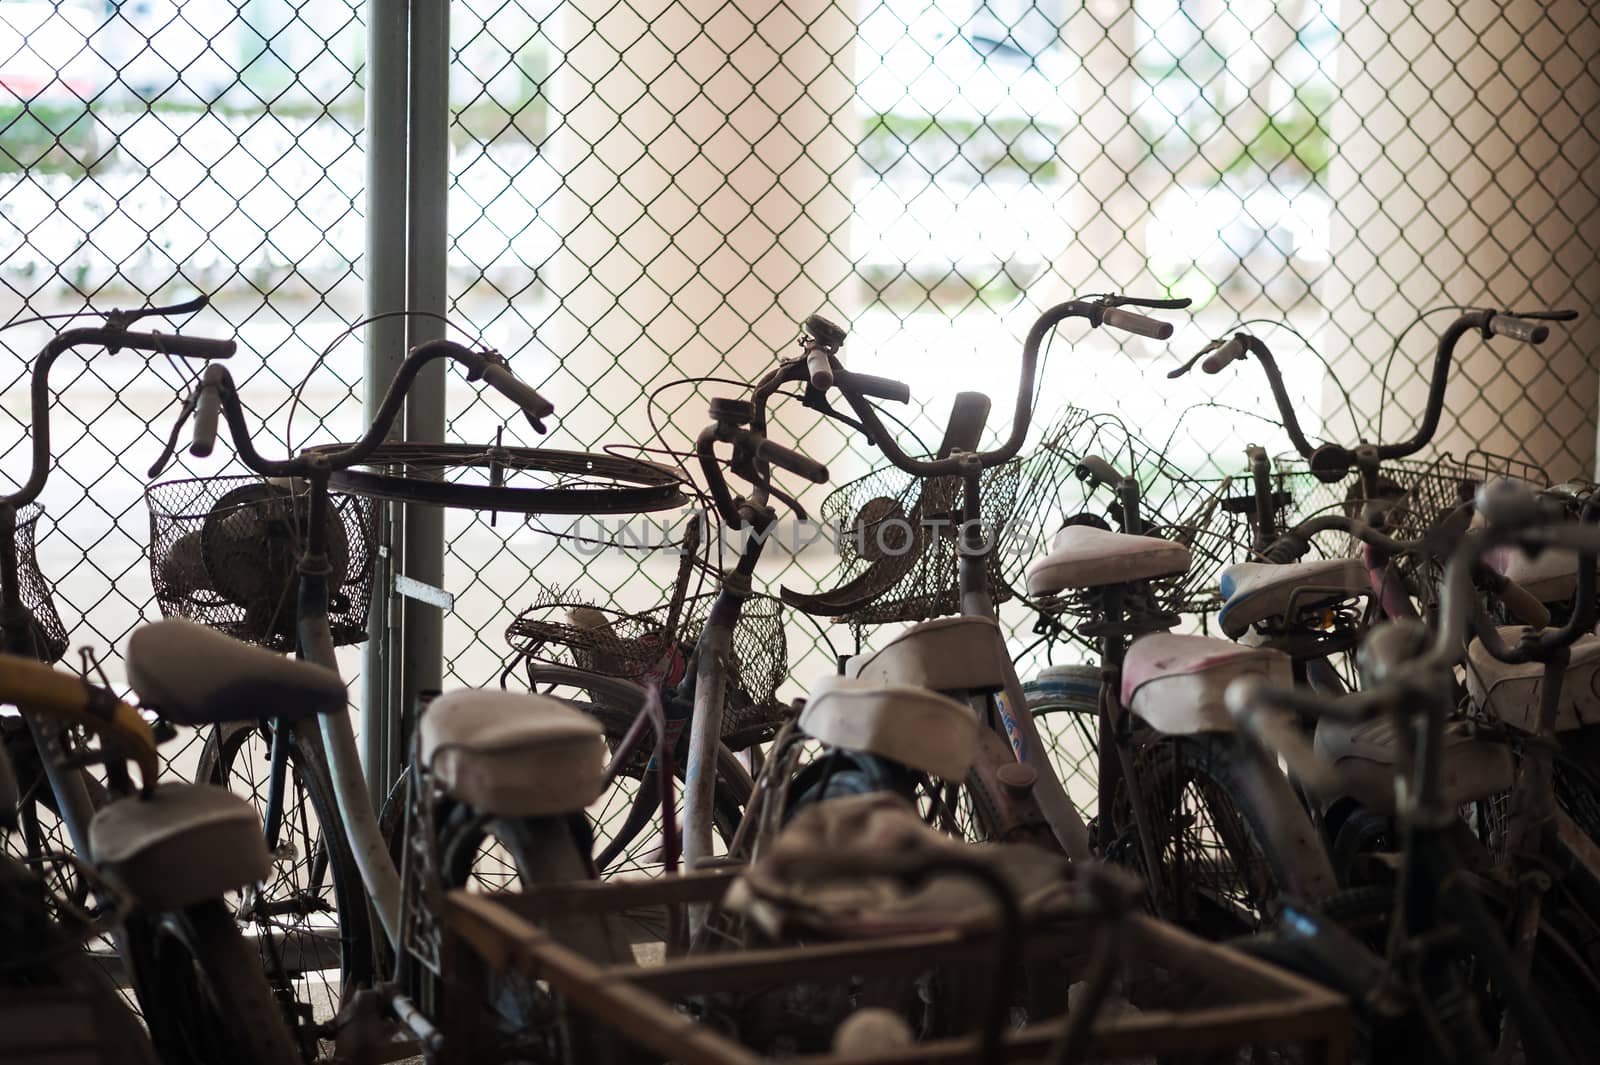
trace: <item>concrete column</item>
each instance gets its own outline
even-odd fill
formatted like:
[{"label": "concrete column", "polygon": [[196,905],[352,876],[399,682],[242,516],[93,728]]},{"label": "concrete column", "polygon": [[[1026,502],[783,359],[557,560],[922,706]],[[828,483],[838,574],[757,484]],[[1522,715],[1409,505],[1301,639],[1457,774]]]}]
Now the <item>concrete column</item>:
[{"label": "concrete column", "polygon": [[[553,130],[543,149],[566,179],[548,211],[563,236],[563,248],[540,274],[560,304],[540,332],[540,342],[566,369],[541,389],[558,405],[561,430],[587,445],[652,438],[642,393],[657,382],[703,372],[752,381],[792,349],[801,319],[820,310],[848,323],[859,306],[849,261],[850,167],[856,145],[852,13],[830,0],[748,0],[736,6],[709,0],[616,5],[596,21],[565,4],[551,46],[565,60],[550,82]],[[843,443],[836,432],[816,426],[811,412],[789,410],[782,424],[788,436],[826,462]],[[669,443],[680,447],[704,422],[705,402],[680,389],[666,398],[684,405]],[[705,395],[738,395],[735,385],[710,385]]]},{"label": "concrete column", "polygon": [[[1332,269],[1320,294],[1332,317],[1324,344],[1376,438],[1379,394],[1387,396],[1382,439],[1408,436],[1421,414],[1435,335],[1451,316],[1434,315],[1406,336],[1384,389],[1379,383],[1395,338],[1421,309],[1445,302],[1508,308],[1575,307],[1586,316],[1537,349],[1504,341],[1463,340],[1436,446],[1459,454],[1475,446],[1537,461],[1555,478],[1593,472],[1598,378],[1590,353],[1600,349],[1600,254],[1600,22],[1584,0],[1482,0],[1363,4],[1350,0],[1340,13],[1344,42],[1336,60],[1341,99],[1330,120],[1337,155],[1332,167]],[[1330,391],[1325,400],[1335,428],[1349,425]]]}]

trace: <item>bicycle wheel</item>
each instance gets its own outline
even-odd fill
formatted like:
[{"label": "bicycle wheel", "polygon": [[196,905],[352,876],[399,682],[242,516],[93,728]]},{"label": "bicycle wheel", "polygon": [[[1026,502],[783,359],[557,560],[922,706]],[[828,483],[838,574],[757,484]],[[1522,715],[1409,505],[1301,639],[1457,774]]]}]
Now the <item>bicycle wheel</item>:
[{"label": "bicycle wheel", "polygon": [[[297,1039],[309,1061],[332,1052],[332,1041],[319,1039],[317,1026],[331,1020],[352,990],[372,984],[373,948],[370,923],[358,870],[340,831],[328,776],[319,756],[296,730],[286,733],[288,744],[280,833],[271,879],[226,898],[238,924],[251,932],[259,953],[258,963],[291,1016]],[[221,785],[249,800],[264,820],[270,783],[271,732],[264,726],[247,724],[216,727],[197,762],[196,780]]]},{"label": "bicycle wheel", "polygon": [[[477,445],[388,443],[379,446],[362,464],[364,469],[334,471],[329,484],[334,490],[378,498],[476,510],[531,514],[598,515],[639,513],[680,508],[690,501],[680,490],[684,480],[678,472],[658,463],[604,453],[576,452],[544,448],[498,447]],[[308,453],[337,452],[349,445],[337,444],[308,449]]]},{"label": "bicycle wheel", "polygon": [[[504,818],[486,816],[453,803],[439,814],[440,875],[446,887],[496,892],[595,880],[585,823],[578,817]],[[499,1060],[546,1062],[574,1062],[594,1060],[591,1026],[567,1015],[548,987],[517,973],[486,981],[487,1007]],[[543,928],[557,941],[599,964],[620,963],[634,958],[616,920],[604,915],[570,916]]]},{"label": "bicycle wheel", "polygon": [[301,1056],[255,951],[243,938],[230,906],[219,900],[197,904],[176,912],[131,917],[126,926],[131,968],[152,1038],[164,1065],[216,1065],[219,1061],[244,1065],[285,1065]]},{"label": "bicycle wheel", "polygon": [[1023,689],[1029,711],[1034,718],[1041,738],[1049,748],[1052,766],[1067,789],[1073,802],[1092,825],[1098,802],[1098,738],[1101,673],[1099,667],[1085,664],[1051,666],[1024,683]]},{"label": "bicycle wheel", "polygon": [[[1600,975],[1589,965],[1561,928],[1549,921],[1541,921],[1529,979],[1531,994],[1560,1026],[1569,1046],[1580,1052],[1572,1060],[1580,1060],[1600,1042],[1600,1019],[1592,1008],[1600,998]],[[1454,1044],[1483,1040],[1492,1046],[1498,1040],[1504,1009],[1467,937],[1455,937],[1460,957],[1443,978],[1477,1000],[1448,1018],[1414,1019],[1412,1032],[1373,1040],[1369,1060],[1376,1065],[1409,1065],[1425,1055],[1433,1039],[1444,1038]],[[1385,952],[1396,901],[1392,886],[1370,886],[1338,892],[1317,904],[1316,909],[1380,953]],[[1479,896],[1503,928],[1508,921],[1503,900],[1486,893]],[[1513,1046],[1510,1060],[1525,1065],[1536,1065],[1519,1046]],[[1480,1032],[1450,1032],[1466,1024],[1478,1024]]]},{"label": "bicycle wheel", "polygon": [[[1227,938],[1257,930],[1280,893],[1312,902],[1333,893],[1333,875],[1319,837],[1288,782],[1274,764],[1253,756],[1226,734],[1190,736],[1154,736],[1131,753],[1140,792],[1129,802],[1126,789],[1117,821],[1123,838],[1106,845],[1107,855],[1139,865],[1177,923],[1209,939]],[[1140,802],[1150,838],[1139,838],[1133,802]],[[1147,869],[1149,853],[1155,854],[1160,868]]]}]

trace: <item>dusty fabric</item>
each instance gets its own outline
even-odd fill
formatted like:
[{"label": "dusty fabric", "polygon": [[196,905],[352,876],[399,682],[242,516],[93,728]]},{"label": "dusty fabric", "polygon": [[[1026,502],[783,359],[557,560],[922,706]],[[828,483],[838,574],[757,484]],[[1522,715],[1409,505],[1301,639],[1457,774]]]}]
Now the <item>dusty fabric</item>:
[{"label": "dusty fabric", "polygon": [[1027,916],[1061,905],[1075,894],[1068,860],[1031,845],[970,844],[952,838],[925,824],[905,799],[882,793],[828,800],[798,813],[770,848],[731,888],[723,904],[774,936],[799,930],[842,936],[990,926],[1000,922],[999,903],[982,883],[959,871],[939,871],[919,880],[873,871],[916,867],[936,858],[976,861],[1001,876]]}]

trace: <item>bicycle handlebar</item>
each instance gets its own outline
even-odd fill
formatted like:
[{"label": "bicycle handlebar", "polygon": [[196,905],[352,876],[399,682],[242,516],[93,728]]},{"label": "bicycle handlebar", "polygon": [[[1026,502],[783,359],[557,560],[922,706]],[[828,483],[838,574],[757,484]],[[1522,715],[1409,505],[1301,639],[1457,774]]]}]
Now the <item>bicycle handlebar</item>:
[{"label": "bicycle handlebar", "polygon": [[825,464],[820,463],[794,450],[775,443],[768,438],[760,441],[755,450],[758,458],[794,473],[814,483],[826,483],[828,479],[828,470]]},{"label": "bicycle handlebar", "polygon": [[[1066,301],[1043,312],[1033,324],[1025,338],[1016,403],[1009,436],[999,448],[974,454],[981,469],[1006,463],[1020,451],[1031,424],[1038,357],[1044,338],[1060,323],[1074,317],[1086,318],[1092,327],[1106,326],[1160,339],[1170,335],[1170,325],[1141,314],[1121,309],[1128,306],[1162,309],[1180,309],[1189,306],[1190,299],[1150,300],[1111,295]],[[864,432],[894,466],[919,477],[958,475],[973,456],[959,455],[933,459],[918,459],[903,451],[862,394],[854,393],[845,381],[835,382],[859,421]]]},{"label": "bicycle handlebar", "polygon": [[[804,520],[807,514],[798,500],[772,485],[763,465],[776,465],[816,483],[827,483],[828,471],[825,465],[768,439],[763,429],[745,427],[755,419],[756,403],[726,399],[714,399],[709,406],[713,421],[696,438],[695,452],[710,494],[720,517],[730,528],[762,524],[769,495],[776,496]],[[729,468],[754,486],[754,492],[747,500],[734,497],[715,451],[717,442],[730,443],[734,449]]]},{"label": "bicycle handlebar", "polygon": [[[1401,458],[1417,453],[1431,441],[1439,425],[1450,368],[1456,346],[1467,333],[1478,331],[1485,340],[1497,335],[1536,345],[1547,341],[1550,329],[1543,322],[1574,320],[1577,311],[1555,310],[1517,313],[1476,308],[1459,315],[1439,337],[1423,417],[1414,436],[1401,443],[1374,445],[1377,460]],[[1204,356],[1201,368],[1211,375],[1252,353],[1261,364],[1286,431],[1299,455],[1313,462],[1315,474],[1327,481],[1341,480],[1356,463],[1356,449],[1336,444],[1313,445],[1303,432],[1275,358],[1262,340],[1241,331],[1228,340],[1214,340],[1186,363],[1168,374],[1170,379],[1184,375]]]},{"label": "bicycle handlebar", "polygon": [[[504,362],[486,362],[480,371],[483,380],[501,394],[518,405],[533,428],[541,434],[547,432],[542,420],[554,413],[555,407],[532,387],[515,376]],[[474,378],[469,372],[469,380]]]},{"label": "bicycle handlebar", "polygon": [[383,443],[400,413],[405,398],[425,364],[439,358],[452,358],[467,368],[469,382],[482,379],[518,404],[530,421],[542,431],[540,420],[555,409],[539,394],[511,373],[502,356],[493,351],[475,352],[455,342],[442,339],[425,342],[413,349],[398,369],[366,434],[352,445],[337,449],[323,449],[282,460],[265,459],[255,448],[247,418],[231,375],[221,366],[209,370],[194,402],[185,406],[163,453],[148,473],[156,478],[171,460],[185,419],[203,403],[206,390],[214,392],[241,461],[255,473],[271,477],[299,477],[322,471],[339,471],[359,465]]},{"label": "bicycle handlebar", "polygon": [[154,314],[183,313],[205,306],[208,298],[203,297],[167,308],[151,308],[138,311],[113,311],[107,317],[109,325],[76,328],[57,333],[35,357],[31,376],[32,466],[28,479],[15,493],[0,496],[0,503],[21,506],[37,498],[47,480],[51,457],[49,423],[50,394],[48,377],[54,362],[63,354],[77,347],[104,346],[111,355],[123,349],[169,354],[187,358],[220,359],[231,357],[237,349],[235,341],[192,336],[128,331],[122,323]]}]

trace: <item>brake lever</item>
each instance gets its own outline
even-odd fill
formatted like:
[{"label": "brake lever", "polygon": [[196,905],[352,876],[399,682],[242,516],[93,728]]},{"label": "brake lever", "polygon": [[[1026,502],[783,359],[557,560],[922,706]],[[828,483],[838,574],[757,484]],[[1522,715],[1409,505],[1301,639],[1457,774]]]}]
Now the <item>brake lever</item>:
[{"label": "brake lever", "polygon": [[186,424],[197,408],[198,404],[198,388],[196,391],[185,397],[180,415],[175,422],[164,448],[157,460],[148,470],[147,477],[153,479],[159,476],[169,465],[175,457],[179,439]]},{"label": "brake lever", "polygon": [[1184,375],[1191,371],[1197,363],[1207,355],[1223,346],[1229,340],[1218,338],[1211,341],[1188,360],[1175,369],[1170,371],[1166,375],[1168,379],[1175,379]]},{"label": "brake lever", "polygon": [[1517,312],[1511,311],[1503,312],[1506,316],[1545,321],[1557,321],[1562,322],[1576,320],[1579,316],[1579,311],[1575,309],[1564,309],[1560,310],[1545,310],[1525,312]]},{"label": "brake lever", "polygon": [[1106,294],[1097,298],[1107,307],[1126,306],[1144,307],[1154,309],[1175,310],[1188,308],[1193,300],[1188,297],[1167,298],[1163,299],[1136,297],[1118,294]]},{"label": "brake lever", "polygon": [[145,307],[134,310],[114,309],[105,316],[106,327],[114,329],[124,330],[141,319],[153,316],[171,317],[195,313],[209,305],[209,295],[201,294],[193,299],[177,304],[161,307]]}]

